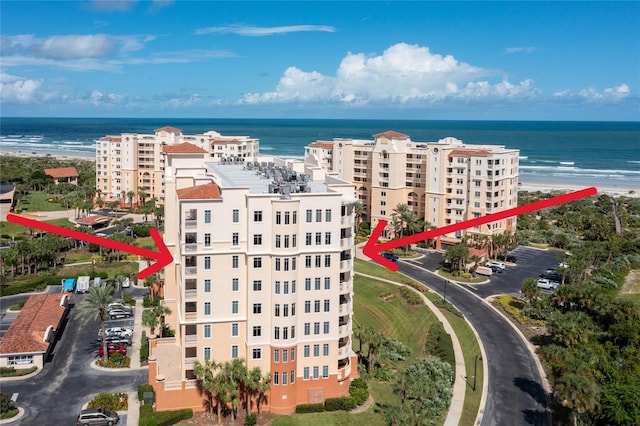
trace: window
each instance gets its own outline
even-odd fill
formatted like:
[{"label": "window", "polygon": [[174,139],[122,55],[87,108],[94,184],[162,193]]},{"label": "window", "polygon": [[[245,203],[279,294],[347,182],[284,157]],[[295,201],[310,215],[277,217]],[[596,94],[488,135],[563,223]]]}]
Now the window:
[{"label": "window", "polygon": [[233,255],[232,258],[232,268],[234,269],[238,269],[239,267],[239,256],[235,255]]},{"label": "window", "polygon": [[310,291],[311,289],[311,279],[309,278],[305,278],[305,289],[306,291]]},{"label": "window", "polygon": [[303,378],[304,380],[308,380],[309,378],[309,367],[304,367],[303,370]]},{"label": "window", "polygon": [[310,356],[310,345],[304,345],[303,350],[303,355],[306,359],[307,358]]},{"label": "window", "polygon": [[321,222],[322,220],[322,210],[320,209],[316,209],[316,222]]},{"label": "window", "polygon": [[281,379],[282,377],[282,385],[287,385],[287,379],[288,377],[287,372],[282,372]]},{"label": "window", "polygon": [[318,366],[314,366],[313,369],[313,377],[314,379],[318,379],[319,377],[319,368]]},{"label": "window", "polygon": [[[287,340],[288,338],[288,327],[283,327],[283,340]],[[285,352],[287,351],[282,351]]]},{"label": "window", "polygon": [[205,233],[204,236],[204,246],[207,247],[211,247],[211,234],[209,233]]},{"label": "window", "polygon": [[284,235],[284,248],[289,248],[290,242],[290,236],[288,235]]},{"label": "window", "polygon": [[304,323],[304,334],[305,336],[310,335],[310,323]]},{"label": "window", "polygon": [[232,301],[232,314],[238,314],[239,308],[239,302],[237,301]]},{"label": "window", "polygon": [[274,372],[273,375],[273,384],[275,385],[279,385],[279,372]]},{"label": "window", "polygon": [[239,356],[239,349],[238,345],[232,345],[231,350],[231,358],[233,359],[237,359]]},{"label": "window", "polygon": [[275,237],[275,246],[276,248],[280,248],[281,246],[281,235],[277,234]]},{"label": "window", "polygon": [[329,344],[323,344],[323,356],[329,356]]},{"label": "window", "polygon": [[316,255],[315,258],[315,267],[319,268],[320,266],[321,268],[321,255]]},{"label": "window", "polygon": [[325,232],[325,244],[331,244],[331,232]]},{"label": "window", "polygon": [[204,305],[204,315],[211,315],[211,303],[209,302],[205,302]]},{"label": "window", "polygon": [[296,303],[295,302],[291,304],[291,316],[295,316],[296,307]]},{"label": "window", "polygon": [[308,300],[306,301],[305,302],[305,313],[310,313],[311,307],[311,302],[312,301]]},{"label": "window", "polygon": [[275,349],[274,352],[274,357],[273,355],[274,362],[280,362],[280,351],[279,349]]},{"label": "window", "polygon": [[325,212],[325,221],[327,222],[331,222],[332,212],[332,210],[330,209],[326,209]]},{"label": "window", "polygon": [[262,310],[261,307],[261,303],[254,303],[253,306],[253,314],[261,314]]},{"label": "window", "polygon": [[313,347],[313,355],[314,357],[318,357],[320,352],[319,349],[320,345],[318,344],[314,344]]},{"label": "window", "polygon": [[206,224],[210,224],[211,222],[211,210],[205,210],[204,213],[204,223]]},{"label": "window", "polygon": [[314,281],[314,289],[316,290],[320,290],[321,288],[321,278],[317,277]]},{"label": "window", "polygon": [[325,255],[325,259],[324,266],[330,268],[331,266],[331,255]]},{"label": "window", "polygon": [[32,364],[34,363],[33,359],[33,355],[17,355],[15,356],[9,356],[8,359],[8,365],[27,365]]},{"label": "window", "polygon": [[279,225],[281,224],[281,213],[282,212],[278,211],[276,213],[276,224]]},{"label": "window", "polygon": [[331,281],[330,277],[325,277],[324,280],[324,289],[326,290],[330,290],[331,285]]},{"label": "window", "polygon": [[211,325],[209,324],[205,325],[204,326],[203,328],[204,332],[204,338],[211,338]]},{"label": "window", "polygon": [[[291,338],[294,339],[295,337],[295,325],[291,326]],[[293,352],[293,349],[292,350]]]},{"label": "window", "polygon": [[204,292],[206,293],[210,293],[211,291],[211,280],[209,279],[205,279],[204,282]]},{"label": "window", "polygon": [[322,242],[322,236],[321,232],[316,232],[315,237],[315,243],[316,245],[320,245]]},{"label": "window", "polygon": [[274,316],[279,317],[280,315],[280,304],[275,304],[274,307]]},{"label": "window", "polygon": [[293,234],[292,237],[292,246],[293,248],[297,247],[297,234]]},{"label": "window", "polygon": [[258,292],[262,291],[262,281],[260,280],[254,280],[253,283],[253,290],[254,292]]},{"label": "window", "polygon": [[320,333],[320,322],[314,322],[314,335],[319,335]]},{"label": "window", "polygon": [[231,326],[231,333],[232,337],[238,337],[239,335],[239,324],[237,323],[232,323]]},{"label": "window", "polygon": [[326,379],[327,378],[329,377],[329,369],[328,365],[324,365],[323,368],[322,377]]},{"label": "window", "polygon": [[254,245],[261,245],[262,243],[262,234],[254,234],[253,238],[254,242]]},{"label": "window", "polygon": [[[292,280],[291,285],[291,293],[294,294],[296,293],[296,281],[294,280]],[[295,270],[295,258],[293,258],[293,268],[291,269]]]},{"label": "window", "polygon": [[238,246],[239,244],[239,233],[235,232],[232,235],[232,245],[234,246]]},{"label": "window", "polygon": [[324,302],[324,312],[329,312],[330,310],[330,301],[329,299],[325,299]]},{"label": "window", "polygon": [[311,266],[311,257],[310,255],[306,255],[305,258],[305,266],[306,268],[310,268]]},{"label": "window", "polygon": [[319,311],[320,313],[320,300],[315,300],[314,303],[314,312],[318,313]]},{"label": "window", "polygon": [[297,223],[297,211],[293,211],[292,214],[292,223],[295,224]]},{"label": "window", "polygon": [[275,294],[280,294],[281,292],[281,285],[280,281],[275,281]]},{"label": "window", "polygon": [[325,334],[329,334],[330,323],[329,321],[325,321],[323,324],[323,333]]},{"label": "window", "polygon": [[205,256],[204,259],[204,269],[206,270],[210,270],[211,268],[211,256]]},{"label": "window", "polygon": [[253,264],[254,268],[262,268],[262,258],[260,257],[255,257],[253,260]]},{"label": "window", "polygon": [[262,211],[254,211],[254,222],[262,222]]},{"label": "window", "polygon": [[295,383],[295,370],[291,370],[290,373],[290,382],[291,384]]},{"label": "window", "polygon": [[239,211],[238,209],[234,209],[232,213],[233,219],[233,223],[238,223],[239,221]]},{"label": "window", "polygon": [[310,223],[311,221],[312,223],[312,211],[311,209],[307,209],[306,212],[306,222]]},{"label": "window", "polygon": [[280,258],[276,258],[275,261],[275,269],[276,271],[280,271],[281,269],[281,260]]},{"label": "window", "polygon": [[[295,361],[295,348],[291,348],[290,351],[290,361]],[[293,336],[292,337],[293,339]]]},{"label": "window", "polygon": [[275,340],[279,340],[280,338],[280,327],[274,327],[274,338]]},{"label": "window", "polygon": [[239,290],[239,279],[237,278],[233,278],[232,281],[232,292],[238,292]]},{"label": "window", "polygon": [[284,214],[284,223],[286,224],[290,224],[290,212],[288,211],[287,210]]},{"label": "window", "polygon": [[204,350],[204,355],[203,353],[204,360],[208,360],[211,359],[211,348],[209,347],[205,347]]},{"label": "window", "polygon": [[261,359],[261,349],[259,348],[254,348],[252,351],[252,359],[257,360],[257,359]]},{"label": "window", "polygon": [[261,335],[261,326],[253,326],[253,331],[252,329],[253,337],[260,337]]},{"label": "window", "polygon": [[288,271],[289,269],[289,258],[284,258],[284,271]]}]

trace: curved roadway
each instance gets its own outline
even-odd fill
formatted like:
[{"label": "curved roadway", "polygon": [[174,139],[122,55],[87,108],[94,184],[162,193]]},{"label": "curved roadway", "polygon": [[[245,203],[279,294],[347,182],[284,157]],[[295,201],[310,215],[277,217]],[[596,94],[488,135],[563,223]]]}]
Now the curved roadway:
[{"label": "curved roadway", "polygon": [[[536,362],[535,355],[531,353],[523,339],[502,316],[486,304],[477,296],[455,284],[448,284],[446,290],[446,299],[456,307],[463,314],[476,330],[484,346],[488,368],[488,392],[481,425],[550,425],[547,395]],[[444,280],[435,276],[421,267],[409,262],[399,262],[399,271],[417,280],[439,294],[444,294]]]}]

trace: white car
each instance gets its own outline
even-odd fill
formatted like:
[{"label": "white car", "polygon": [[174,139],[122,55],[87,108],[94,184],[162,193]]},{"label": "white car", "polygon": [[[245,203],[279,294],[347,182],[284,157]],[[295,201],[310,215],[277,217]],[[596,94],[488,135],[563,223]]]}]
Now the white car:
[{"label": "white car", "polygon": [[545,278],[541,278],[537,280],[537,284],[538,288],[544,289],[547,290],[554,290],[561,284],[559,283]]},{"label": "white car", "polygon": [[108,304],[108,310],[118,309],[123,310],[130,311],[132,310],[132,306],[130,304],[121,302],[113,302]]},{"label": "white car", "polygon": [[[111,328],[107,328],[105,331],[107,335],[107,336],[112,335],[116,335],[130,337],[133,335],[133,331],[131,328],[121,327],[115,327]],[[98,329],[98,337],[102,337],[102,329]]]},{"label": "white car", "polygon": [[484,266],[491,268],[498,268],[502,270],[505,270],[505,266],[504,263],[495,261],[490,261],[486,263],[485,264]]}]

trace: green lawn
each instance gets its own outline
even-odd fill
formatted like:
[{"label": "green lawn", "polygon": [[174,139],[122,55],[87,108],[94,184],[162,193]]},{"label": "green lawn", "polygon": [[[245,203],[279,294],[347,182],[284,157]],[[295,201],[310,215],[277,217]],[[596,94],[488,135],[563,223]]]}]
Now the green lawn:
[{"label": "green lawn", "polygon": [[104,263],[102,262],[96,263],[95,267],[89,264],[85,265],[70,266],[66,266],[60,269],[56,274],[57,276],[64,277],[75,277],[83,275],[93,276],[93,271],[98,272],[106,272],[110,278],[114,278],[119,275],[129,276],[130,275],[137,275],[139,267],[137,262],[121,261],[123,262]]},{"label": "green lawn", "polygon": [[[0,222],[0,233],[2,236],[2,241],[7,240],[14,238],[17,240],[29,238],[31,234],[31,229],[27,227],[17,224],[10,222]],[[71,229],[76,226],[66,218],[62,218],[46,221],[43,222]]]},{"label": "green lawn", "polygon": [[19,207],[22,210],[27,210],[28,212],[51,211],[65,210],[65,207],[57,203],[54,203],[49,201],[53,196],[40,191],[30,191],[27,195],[23,197]]}]

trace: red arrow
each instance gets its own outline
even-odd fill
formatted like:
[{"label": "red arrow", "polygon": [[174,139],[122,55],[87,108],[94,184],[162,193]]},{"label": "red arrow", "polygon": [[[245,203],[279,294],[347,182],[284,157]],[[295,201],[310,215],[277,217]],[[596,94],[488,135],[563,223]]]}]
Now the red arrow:
[{"label": "red arrow", "polygon": [[156,263],[142,270],[138,274],[138,278],[143,279],[163,268],[173,261],[173,257],[155,227],[150,229],[150,233],[159,251],[154,251],[147,249],[130,245],[109,239],[96,236],[38,221],[14,214],[10,213],[7,216],[7,220],[14,223],[71,238],[84,241],[116,250],[133,254],[156,260]]},{"label": "red arrow", "polygon": [[393,271],[399,270],[397,264],[381,256],[380,252],[403,246],[461,230],[519,215],[565,203],[589,196],[595,195],[598,190],[594,187],[590,187],[584,189],[543,200],[480,217],[434,229],[398,239],[376,244],[383,231],[387,224],[387,220],[380,220],[371,235],[363,249],[363,253],[374,261],[384,266]]}]

